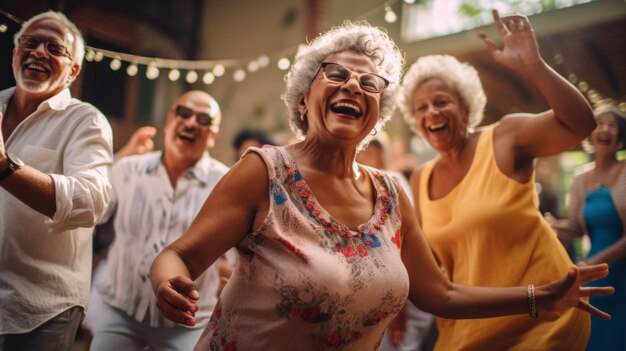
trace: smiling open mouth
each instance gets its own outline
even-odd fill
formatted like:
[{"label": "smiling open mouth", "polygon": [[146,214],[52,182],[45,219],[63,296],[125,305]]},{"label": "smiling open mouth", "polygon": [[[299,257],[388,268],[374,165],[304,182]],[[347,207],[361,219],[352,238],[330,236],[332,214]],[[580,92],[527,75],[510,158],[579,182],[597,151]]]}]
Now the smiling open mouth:
[{"label": "smiling open mouth", "polygon": [[357,118],[361,116],[362,112],[359,106],[355,104],[346,102],[338,102],[332,105],[331,106],[331,111],[335,113],[353,116],[353,117]]},{"label": "smiling open mouth", "polygon": [[36,71],[44,73],[49,73],[50,71],[48,68],[43,65],[35,63],[28,63],[24,65],[25,68]]},{"label": "smiling open mouth", "polygon": [[183,133],[178,133],[177,136],[180,139],[189,143],[193,143],[196,141],[196,137],[193,134],[189,133],[181,132]]},{"label": "smiling open mouth", "polygon": [[428,130],[431,132],[437,132],[443,130],[447,127],[447,123],[438,123],[440,124],[435,124],[428,127]]}]

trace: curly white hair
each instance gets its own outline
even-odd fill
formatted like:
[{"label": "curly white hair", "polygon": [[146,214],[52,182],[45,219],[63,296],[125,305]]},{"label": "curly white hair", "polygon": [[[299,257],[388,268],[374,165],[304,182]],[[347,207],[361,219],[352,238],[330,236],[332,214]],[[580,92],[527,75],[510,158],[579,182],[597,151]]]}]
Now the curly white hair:
[{"label": "curly white hair", "polygon": [[[289,122],[292,130],[298,137],[305,136],[307,129],[306,121],[300,120],[300,114],[298,110],[298,104],[300,97],[307,94],[315,75],[324,59],[329,55],[348,50],[352,50],[365,55],[369,57],[378,70],[378,74],[389,80],[389,87],[382,93],[380,101],[380,117],[376,128],[380,129],[391,117],[395,104],[395,91],[399,83],[404,59],[396,45],[382,28],[374,27],[364,22],[354,23],[346,22],[341,26],[332,28],[327,32],[319,36],[302,49],[300,50],[290,71],[285,77],[286,87],[282,97],[289,112]],[[366,138],[360,145],[365,145],[370,138]]]},{"label": "curly white hair", "polygon": [[416,121],[414,117],[414,109],[412,101],[412,96],[414,92],[421,84],[430,79],[437,78],[441,79],[452,88],[456,90],[464,106],[468,111],[468,127],[472,128],[478,126],[482,120],[484,115],[483,113],[487,101],[478,73],[475,68],[468,64],[459,62],[456,58],[448,55],[430,55],[419,58],[415,63],[413,63],[405,75],[399,89],[398,97],[398,102],[404,119],[411,129],[417,133]]}]

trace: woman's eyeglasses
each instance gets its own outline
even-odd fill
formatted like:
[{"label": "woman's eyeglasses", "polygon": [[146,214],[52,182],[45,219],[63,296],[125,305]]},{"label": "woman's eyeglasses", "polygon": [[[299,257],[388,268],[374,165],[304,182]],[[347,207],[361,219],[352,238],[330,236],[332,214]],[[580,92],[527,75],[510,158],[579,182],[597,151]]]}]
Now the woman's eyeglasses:
[{"label": "woman's eyeglasses", "polygon": [[203,126],[209,126],[212,124],[213,118],[209,113],[203,112],[197,112],[185,106],[181,105],[176,105],[174,109],[174,114],[184,120],[191,118],[194,114],[196,117],[196,122]]},{"label": "woman's eyeglasses", "polygon": [[360,86],[364,90],[371,93],[381,93],[390,85],[388,80],[378,75],[370,73],[358,73],[351,70],[340,64],[328,62],[322,62],[318,72],[321,68],[324,78],[329,81],[335,83],[345,83],[354,75],[356,76]]},{"label": "woman's eyeglasses", "polygon": [[36,49],[42,42],[46,50],[50,54],[56,56],[63,56],[73,60],[73,58],[66,46],[51,41],[47,41],[33,36],[26,35],[22,35],[18,40],[19,45],[23,48],[31,50]]}]

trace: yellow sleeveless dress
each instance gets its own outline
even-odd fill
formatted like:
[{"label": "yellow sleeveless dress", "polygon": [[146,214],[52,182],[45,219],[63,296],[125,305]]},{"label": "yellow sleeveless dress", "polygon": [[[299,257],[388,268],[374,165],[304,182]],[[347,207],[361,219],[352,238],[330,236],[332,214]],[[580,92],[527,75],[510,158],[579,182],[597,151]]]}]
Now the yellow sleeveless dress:
[{"label": "yellow sleeveless dress", "polygon": [[[443,199],[430,200],[427,184],[437,159],[427,164],[421,173],[419,203],[424,232],[433,252],[444,269],[448,278],[455,283],[492,287],[523,286],[530,284],[540,285],[565,275],[572,263],[555,235],[538,211],[538,196],[534,188],[534,174],[527,183],[522,184],[504,175],[497,166],[493,150],[493,126],[489,126],[480,135],[474,159],[467,174]],[[561,313],[539,312],[539,319],[531,319],[528,314],[505,317],[464,320],[438,319],[439,337],[435,350],[585,350],[590,330],[590,316],[580,310],[573,308]]]}]

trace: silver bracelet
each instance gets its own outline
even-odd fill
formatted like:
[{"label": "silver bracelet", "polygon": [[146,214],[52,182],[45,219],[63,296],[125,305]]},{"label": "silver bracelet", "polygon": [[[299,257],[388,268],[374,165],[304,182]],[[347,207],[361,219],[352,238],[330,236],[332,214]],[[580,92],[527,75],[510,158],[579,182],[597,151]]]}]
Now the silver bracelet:
[{"label": "silver bracelet", "polygon": [[527,287],[527,296],[528,300],[529,314],[531,318],[538,318],[538,314],[536,306],[536,303],[535,288],[533,284],[529,284]]}]

